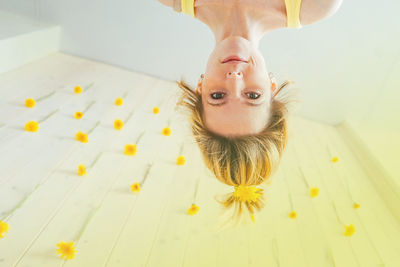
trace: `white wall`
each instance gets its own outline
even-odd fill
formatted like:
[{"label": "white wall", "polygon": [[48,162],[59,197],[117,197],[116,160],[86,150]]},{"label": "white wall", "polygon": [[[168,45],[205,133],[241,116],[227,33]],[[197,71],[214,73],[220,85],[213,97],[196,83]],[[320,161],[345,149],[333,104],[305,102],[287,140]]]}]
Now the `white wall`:
[{"label": "white wall", "polygon": [[350,112],[347,119],[351,126],[376,158],[381,166],[386,170],[391,177],[400,188],[400,98],[400,59],[398,54],[396,64],[391,71],[387,73],[386,79],[374,96],[369,106],[360,107],[356,112]]},{"label": "white wall", "polygon": [[[400,2],[393,0],[372,1],[352,0],[344,0],[342,7],[333,17],[299,29],[280,29],[265,36],[260,45],[268,70],[273,72],[280,82],[287,78],[295,81],[301,92],[302,107],[301,114],[309,118],[334,124],[340,122],[349,114],[364,114],[370,104],[374,102],[395,63],[399,61],[400,20],[398,13]],[[120,1],[92,0],[83,1],[73,0],[66,1],[56,0],[0,0],[0,7],[43,20],[60,24],[63,30],[62,35],[61,50],[68,53],[102,61],[169,80],[175,80],[183,76],[190,84],[195,85],[200,74],[204,72],[208,56],[213,49],[214,41],[212,33],[203,23],[184,14],[179,14],[153,0]]]}]

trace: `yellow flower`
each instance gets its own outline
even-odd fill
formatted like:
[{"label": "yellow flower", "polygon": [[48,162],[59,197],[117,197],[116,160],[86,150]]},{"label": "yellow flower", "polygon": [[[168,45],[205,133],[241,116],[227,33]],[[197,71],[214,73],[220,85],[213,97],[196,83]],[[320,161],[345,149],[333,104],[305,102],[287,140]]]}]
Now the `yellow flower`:
[{"label": "yellow flower", "polygon": [[34,107],[36,103],[34,99],[30,98],[29,98],[25,100],[25,106],[29,108],[30,108]]},{"label": "yellow flower", "polygon": [[189,215],[193,215],[197,213],[199,211],[199,207],[197,205],[193,204],[191,206],[187,211],[187,212]]},{"label": "yellow flower", "polygon": [[86,175],[86,169],[84,165],[80,164],[79,166],[78,164],[78,174],[81,176]]},{"label": "yellow flower", "polygon": [[76,86],[74,89],[74,91],[76,94],[80,94],[82,92],[82,88],[80,86]]},{"label": "yellow flower", "polygon": [[119,119],[116,119],[114,122],[114,128],[117,130],[121,130],[124,125],[123,121]]},{"label": "yellow flower", "polygon": [[123,99],[119,97],[115,99],[115,105],[120,106],[123,104]]},{"label": "yellow flower", "polygon": [[295,211],[291,211],[293,212],[290,212],[289,216],[290,218],[295,219],[297,217],[297,213]]},{"label": "yellow flower", "polygon": [[75,119],[81,119],[83,116],[84,115],[83,112],[77,111],[77,113],[76,111],[74,115]]},{"label": "yellow flower", "polygon": [[184,156],[181,155],[177,157],[176,164],[179,165],[184,165],[186,161]]},{"label": "yellow flower", "polygon": [[339,158],[338,160],[338,157],[333,157],[331,161],[334,163],[338,162]]},{"label": "yellow flower", "polygon": [[319,189],[314,187],[310,189],[310,195],[311,197],[315,197],[318,196],[319,192]]},{"label": "yellow flower", "polygon": [[137,150],[136,145],[131,144],[127,144],[126,146],[125,144],[125,149],[124,154],[127,155],[135,155]]},{"label": "yellow flower", "polygon": [[82,133],[80,130],[76,135],[75,137],[77,141],[84,142],[82,143],[87,143],[88,141],[88,137],[86,133]]},{"label": "yellow flower", "polygon": [[240,186],[235,186],[235,188],[234,197],[238,199],[243,202],[247,201],[248,202],[256,202],[261,195],[259,192],[261,190],[255,186],[239,185]]},{"label": "yellow flower", "polygon": [[61,254],[60,257],[66,259],[73,259],[76,252],[73,241],[68,242],[68,243],[62,241],[56,245],[58,246],[57,253]]},{"label": "yellow flower", "polygon": [[29,121],[29,122],[25,124],[25,130],[27,131],[34,132],[38,131],[39,127],[39,126],[38,122],[34,121]]},{"label": "yellow flower", "polygon": [[250,217],[253,222],[254,223],[255,223],[255,219],[254,214],[251,214]]},{"label": "yellow flower", "polygon": [[354,207],[353,205],[354,209],[358,209],[360,206],[360,204],[356,203],[354,203]]},{"label": "yellow flower", "polygon": [[0,238],[3,238],[4,237],[4,233],[8,232],[9,228],[9,226],[6,222],[0,221]]},{"label": "yellow flower", "polygon": [[135,183],[131,185],[131,191],[134,192],[139,192],[140,190],[140,184],[139,183]]},{"label": "yellow flower", "polygon": [[170,128],[166,127],[162,130],[162,134],[165,136],[169,136],[171,133],[171,132]]},{"label": "yellow flower", "polygon": [[155,114],[159,113],[159,108],[158,107],[154,107],[153,110],[154,115]]},{"label": "yellow flower", "polygon": [[344,235],[347,236],[351,236],[353,235],[355,231],[355,226],[354,228],[353,224],[349,224],[351,225],[345,226],[345,230]]}]

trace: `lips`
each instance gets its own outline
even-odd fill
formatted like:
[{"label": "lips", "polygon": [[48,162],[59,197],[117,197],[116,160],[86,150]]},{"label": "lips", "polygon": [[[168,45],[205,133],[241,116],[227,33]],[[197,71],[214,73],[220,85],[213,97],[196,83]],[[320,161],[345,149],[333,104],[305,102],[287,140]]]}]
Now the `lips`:
[{"label": "lips", "polygon": [[242,58],[238,56],[231,56],[229,57],[224,59],[221,63],[234,62],[243,62],[248,63],[248,61],[247,61]]}]

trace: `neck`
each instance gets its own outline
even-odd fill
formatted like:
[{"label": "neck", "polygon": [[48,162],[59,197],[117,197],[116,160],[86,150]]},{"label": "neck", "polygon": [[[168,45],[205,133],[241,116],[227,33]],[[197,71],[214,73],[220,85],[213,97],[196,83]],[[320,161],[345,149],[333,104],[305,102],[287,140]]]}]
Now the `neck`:
[{"label": "neck", "polygon": [[246,11],[244,6],[234,4],[229,7],[220,5],[204,6],[205,10],[198,15],[204,15],[198,18],[207,24],[214,34],[216,45],[226,39],[233,37],[241,37],[247,40],[257,48],[261,39],[266,32],[265,27],[263,27],[259,18],[247,10]]}]

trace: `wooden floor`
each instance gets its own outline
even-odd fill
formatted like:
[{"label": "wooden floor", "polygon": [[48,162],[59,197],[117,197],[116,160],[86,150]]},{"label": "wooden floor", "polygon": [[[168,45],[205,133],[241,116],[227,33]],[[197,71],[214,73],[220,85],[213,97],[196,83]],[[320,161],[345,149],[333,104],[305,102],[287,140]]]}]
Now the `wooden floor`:
[{"label": "wooden floor", "polygon": [[[0,76],[0,221],[8,223],[9,229],[0,240],[0,266],[172,266],[247,266],[312,267],[335,266],[339,267],[400,266],[400,226],[390,213],[350,150],[346,146],[335,128],[298,117],[291,117],[289,143],[281,164],[270,185],[266,186],[266,207],[256,217],[255,223],[250,222],[237,227],[220,228],[221,208],[213,196],[232,192],[232,188],[218,182],[205,167],[184,116],[173,108],[178,96],[178,88],[172,83],[93,61],[60,53],[56,53]],[[72,260],[62,260],[57,252],[57,243],[73,241],[77,252]],[[25,98],[39,98],[56,91],[31,109],[24,106]],[[35,132],[24,131],[24,126],[29,120],[41,121],[39,131]],[[125,144],[135,144],[140,135],[136,155],[128,156],[123,153]],[[75,141],[77,131],[87,132],[91,129],[88,144]],[[118,118],[127,121],[121,131],[113,129],[113,121]],[[201,208],[195,216],[188,215],[187,210],[193,202]],[[356,231],[352,236],[344,236],[345,225],[354,224]],[[136,182],[143,182],[140,193],[132,193],[129,186]],[[74,112],[89,107],[80,121],[73,117]],[[76,171],[80,163],[87,167],[87,175],[79,176]],[[186,165],[176,166],[176,159],[181,153],[186,157]],[[319,195],[313,199],[309,194],[310,187],[319,187]],[[73,90],[76,84],[88,89],[80,94],[74,94]],[[171,128],[171,136],[163,136],[160,131],[167,126]],[[123,106],[113,105],[116,97],[124,97]],[[295,220],[288,217],[292,209],[299,215]],[[161,108],[158,114],[151,113],[154,106]],[[352,208],[355,202],[361,204],[359,209]],[[339,161],[334,163],[330,160],[337,156]]]}]

